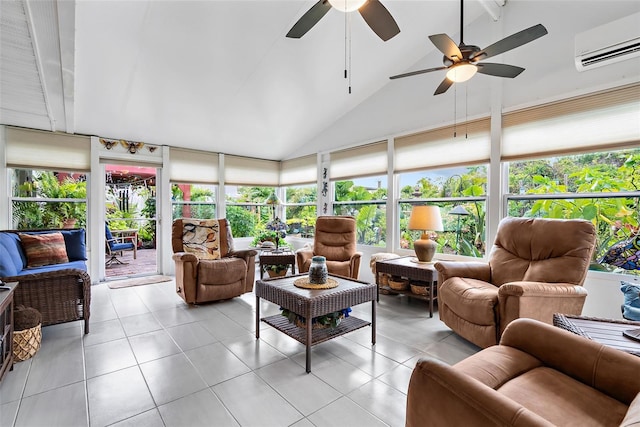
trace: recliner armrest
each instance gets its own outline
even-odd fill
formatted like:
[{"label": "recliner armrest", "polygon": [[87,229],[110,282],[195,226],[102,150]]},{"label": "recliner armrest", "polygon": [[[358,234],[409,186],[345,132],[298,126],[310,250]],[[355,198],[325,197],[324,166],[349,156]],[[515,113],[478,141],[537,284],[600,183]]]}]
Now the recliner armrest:
[{"label": "recliner armrest", "polygon": [[440,285],[450,277],[462,277],[469,278],[490,282],[491,274],[490,265],[487,263],[473,261],[469,262],[437,261],[434,266],[438,272],[438,284]]},{"label": "recliner armrest", "polygon": [[527,318],[521,318],[513,321],[506,327],[499,344],[516,348],[533,356],[542,361],[545,365],[564,373],[628,405],[632,402],[640,391],[640,357],[629,354],[603,345],[575,334],[542,322]]},{"label": "recliner armrest", "polygon": [[350,263],[350,268],[352,273],[351,276],[352,278],[357,280],[359,277],[359,270],[362,256],[362,252],[356,252],[351,256]]},{"label": "recliner armrest", "polygon": [[243,258],[247,261],[251,258],[255,258],[255,255],[256,257],[258,253],[256,250],[252,249],[248,249],[244,250],[237,250],[229,252],[227,256],[234,257]]},{"label": "recliner armrest", "polygon": [[560,296],[586,296],[588,293],[584,287],[577,285],[566,283],[552,283],[542,282],[518,281],[506,283],[499,287],[498,292],[500,296],[538,297],[549,298],[557,298]]},{"label": "recliner armrest", "polygon": [[424,358],[419,360],[412,374],[407,394],[406,427],[421,427],[427,425],[453,425],[494,426],[498,425],[521,426],[553,426],[549,422],[531,411],[479,381],[438,360]]},{"label": "recliner armrest", "polygon": [[296,261],[298,265],[298,269],[299,273],[303,273],[308,272],[309,266],[307,261],[311,262],[310,261],[313,256],[313,249],[301,248],[296,251]]},{"label": "recliner armrest", "polygon": [[172,259],[176,262],[191,262],[197,264],[199,261],[197,257],[194,254],[185,252],[178,252],[173,254]]}]

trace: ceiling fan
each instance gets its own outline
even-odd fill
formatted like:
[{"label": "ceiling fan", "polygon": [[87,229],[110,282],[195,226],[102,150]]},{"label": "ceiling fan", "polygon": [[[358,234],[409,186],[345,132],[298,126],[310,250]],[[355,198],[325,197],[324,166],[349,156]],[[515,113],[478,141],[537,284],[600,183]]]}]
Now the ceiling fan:
[{"label": "ceiling fan", "polygon": [[470,79],[476,72],[499,77],[514,78],[522,72],[525,68],[504,64],[479,62],[486,59],[503,53],[521,46],[547,34],[547,30],[542,24],[538,24],[502,39],[483,49],[473,45],[466,45],[463,40],[463,0],[461,0],[460,27],[460,42],[458,46],[447,34],[437,34],[429,36],[430,40],[444,55],[444,66],[409,72],[389,77],[395,79],[441,70],[448,70],[445,78],[435,91],[434,95],[444,93],[456,82],[463,82]]},{"label": "ceiling fan", "polygon": [[398,34],[400,30],[395,20],[386,8],[377,0],[319,0],[316,4],[309,9],[296,23],[287,34],[286,37],[293,38],[300,38],[305,35],[332,7],[346,13],[357,10],[372,30],[384,41],[386,41]]}]

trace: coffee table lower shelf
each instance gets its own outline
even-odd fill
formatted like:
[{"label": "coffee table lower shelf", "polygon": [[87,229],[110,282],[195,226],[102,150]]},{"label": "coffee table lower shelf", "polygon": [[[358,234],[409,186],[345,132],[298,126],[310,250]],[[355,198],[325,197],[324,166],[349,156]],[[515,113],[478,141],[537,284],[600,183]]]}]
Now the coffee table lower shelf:
[{"label": "coffee table lower shelf", "polygon": [[[367,326],[371,325],[371,322],[365,321],[352,316],[342,320],[340,324],[335,328],[315,329],[312,330],[312,337],[310,345],[318,344]],[[281,315],[275,315],[262,318],[261,320],[278,330],[286,334],[301,343],[306,345],[306,329],[302,328],[290,323],[288,319]]]}]

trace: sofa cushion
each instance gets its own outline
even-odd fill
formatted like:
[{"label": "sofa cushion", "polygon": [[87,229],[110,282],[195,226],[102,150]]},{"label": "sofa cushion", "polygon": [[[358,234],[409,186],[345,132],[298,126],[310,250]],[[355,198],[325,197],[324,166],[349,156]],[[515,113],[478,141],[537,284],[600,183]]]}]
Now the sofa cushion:
[{"label": "sofa cushion", "polygon": [[10,277],[14,276],[25,267],[25,262],[22,255],[23,251],[18,237],[15,233],[2,232],[0,235],[0,277]]},{"label": "sofa cushion", "polygon": [[621,290],[624,296],[624,300],[622,308],[623,317],[626,319],[636,321],[640,321],[640,285],[627,282],[621,280]]},{"label": "sofa cushion", "polygon": [[70,261],[87,261],[86,250],[86,234],[85,229],[81,228],[80,229],[64,230],[61,231],[65,241],[67,255]]},{"label": "sofa cushion", "polygon": [[19,233],[21,243],[27,258],[27,268],[64,263],[68,263],[69,259],[67,255],[65,242],[62,233],[58,232],[52,233],[34,234]]},{"label": "sofa cushion", "polygon": [[193,254],[200,259],[204,260],[209,259],[217,259],[221,258],[220,245],[219,221],[215,219],[208,220],[192,219],[182,219],[183,226],[182,239],[184,251]]},{"label": "sofa cushion", "polygon": [[549,367],[540,367],[527,372],[513,379],[498,389],[499,392],[556,425],[569,426],[608,426],[619,425],[624,418],[628,408],[625,404],[585,384]]},{"label": "sofa cushion", "polygon": [[227,257],[213,262],[203,261],[198,263],[198,285],[226,285],[231,283],[240,282],[246,278],[247,272],[247,265],[243,258]]},{"label": "sofa cushion", "polygon": [[[67,254],[69,261],[78,261],[80,260],[85,261],[88,259],[86,255],[86,231],[82,228],[76,228],[78,229],[56,230],[61,232],[64,238]],[[24,234],[47,234],[53,231],[32,231]]]},{"label": "sofa cushion", "polygon": [[31,267],[18,272],[17,272],[16,276],[27,275],[32,274],[45,273],[54,271],[58,271],[62,269],[79,269],[87,272],[87,267],[85,261],[79,261],[73,261],[63,264],[57,264],[47,265],[36,267]]}]

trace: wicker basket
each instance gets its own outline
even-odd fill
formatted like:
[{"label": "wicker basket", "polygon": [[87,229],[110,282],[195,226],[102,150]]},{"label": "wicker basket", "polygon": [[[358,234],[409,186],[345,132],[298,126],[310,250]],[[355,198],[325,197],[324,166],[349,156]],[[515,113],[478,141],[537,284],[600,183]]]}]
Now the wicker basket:
[{"label": "wicker basket", "polygon": [[379,286],[389,286],[389,281],[390,275],[386,273],[380,273],[379,276],[378,281],[379,279]]},{"label": "wicker basket", "polygon": [[41,324],[39,324],[34,327],[20,331],[14,331],[13,338],[13,356],[16,361],[23,361],[28,359],[35,355],[39,349],[41,344]]},{"label": "wicker basket", "polygon": [[412,284],[410,285],[411,291],[411,292],[417,295],[429,296],[429,289],[427,286],[423,286]]},{"label": "wicker basket", "polygon": [[407,280],[394,278],[390,278],[389,281],[389,287],[394,290],[399,291],[403,291],[409,289],[409,281]]}]

